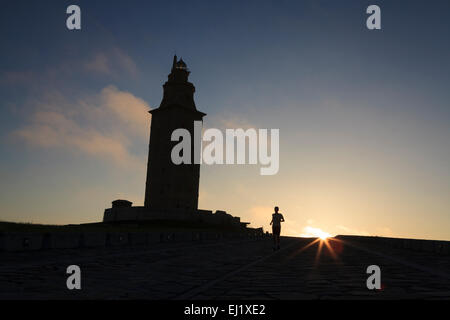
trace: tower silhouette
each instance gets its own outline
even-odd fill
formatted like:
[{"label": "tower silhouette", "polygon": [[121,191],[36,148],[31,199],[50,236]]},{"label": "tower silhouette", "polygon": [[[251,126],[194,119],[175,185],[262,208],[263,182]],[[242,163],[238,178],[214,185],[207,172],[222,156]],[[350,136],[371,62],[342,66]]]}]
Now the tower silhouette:
[{"label": "tower silhouette", "polygon": [[[196,143],[201,143],[201,137],[194,137],[194,121],[201,121],[206,114],[197,110],[194,100],[195,86],[187,80],[190,73],[183,59],[178,60],[175,54],[173,61],[171,72],[168,77],[168,81],[163,86],[164,90],[163,97],[159,108],[149,111],[152,115],[149,148],[144,206],[153,210],[172,210],[191,212],[198,209],[198,196],[200,172],[200,165],[194,163],[194,139],[200,140]],[[175,165],[171,159],[171,153],[174,146],[179,142],[171,140],[172,131],[180,128],[188,130],[191,136],[191,164],[183,164]]]},{"label": "tower silhouette", "polygon": [[[162,221],[180,222],[199,223],[205,226],[221,226],[238,230],[246,230],[249,222],[241,222],[239,217],[235,217],[221,210],[198,210],[198,200],[200,169],[199,159],[201,154],[195,154],[195,145],[202,145],[201,130],[203,118],[206,114],[197,110],[194,100],[195,86],[187,80],[190,73],[184,61],[175,55],[173,61],[171,72],[168,76],[168,80],[163,86],[163,98],[159,107],[150,111],[152,115],[147,170],[144,206],[132,206],[132,202],[124,199],[117,199],[112,202],[112,207],[104,210],[103,223],[130,222],[151,222],[157,225]],[[182,137],[183,141],[171,141],[172,133],[178,129],[183,129],[189,132],[191,141],[190,158],[190,163],[174,164],[171,157],[174,147],[181,142],[186,147],[184,139],[188,137]],[[180,155],[183,160],[187,160],[187,154]],[[186,152],[177,148],[175,152]],[[195,125],[196,120],[201,125]]]}]

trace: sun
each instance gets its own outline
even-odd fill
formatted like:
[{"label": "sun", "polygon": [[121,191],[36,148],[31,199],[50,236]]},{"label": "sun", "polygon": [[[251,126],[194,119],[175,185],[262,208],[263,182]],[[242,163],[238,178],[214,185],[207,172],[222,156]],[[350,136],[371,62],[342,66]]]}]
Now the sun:
[{"label": "sun", "polygon": [[308,226],[303,229],[304,233],[303,232],[302,236],[310,237],[314,237],[318,238],[323,241],[324,240],[331,237],[331,234],[328,233],[319,228],[311,227],[312,226]]},{"label": "sun", "polygon": [[329,233],[322,231],[318,233],[317,236],[320,240],[325,240],[330,237],[332,236]]}]

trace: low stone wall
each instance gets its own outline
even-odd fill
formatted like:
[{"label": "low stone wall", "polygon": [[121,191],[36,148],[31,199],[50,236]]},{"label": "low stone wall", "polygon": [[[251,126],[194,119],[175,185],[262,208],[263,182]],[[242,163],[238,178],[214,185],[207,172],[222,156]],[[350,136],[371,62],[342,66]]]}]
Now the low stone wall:
[{"label": "low stone wall", "polygon": [[182,231],[174,232],[88,232],[80,233],[74,232],[34,233],[8,232],[0,233],[0,251],[12,252],[19,251],[44,250],[57,249],[66,249],[113,246],[127,246],[150,245],[158,243],[172,243],[209,242],[233,240],[256,240],[269,239],[271,235],[258,231],[250,230],[246,232],[236,233],[215,232],[211,231],[205,232]]},{"label": "low stone wall", "polygon": [[0,236],[0,251],[29,251],[38,250],[42,249],[44,236],[43,234],[35,233],[2,233]]},{"label": "low stone wall", "polygon": [[429,240],[396,238],[378,237],[352,236],[338,235],[340,236],[336,236],[337,239],[346,240],[362,243],[377,245],[387,246],[397,248],[425,252],[430,252],[442,255],[450,255],[450,241]]},{"label": "low stone wall", "polygon": [[121,246],[129,244],[129,235],[126,233],[115,232],[113,233],[108,233],[107,236],[106,245],[109,246]]},{"label": "low stone wall", "polygon": [[102,247],[106,246],[107,235],[106,233],[86,232],[87,233],[82,233],[80,237],[80,246],[83,247]]},{"label": "low stone wall", "polygon": [[134,233],[129,233],[128,236],[128,243],[131,245],[145,245],[149,243],[149,234],[144,232],[136,232]]},{"label": "low stone wall", "polygon": [[43,249],[59,249],[76,248],[80,247],[81,243],[80,244],[81,238],[81,233],[75,233],[69,232],[65,233],[61,232],[56,232],[54,233],[45,233],[43,237],[43,241],[42,246]]}]

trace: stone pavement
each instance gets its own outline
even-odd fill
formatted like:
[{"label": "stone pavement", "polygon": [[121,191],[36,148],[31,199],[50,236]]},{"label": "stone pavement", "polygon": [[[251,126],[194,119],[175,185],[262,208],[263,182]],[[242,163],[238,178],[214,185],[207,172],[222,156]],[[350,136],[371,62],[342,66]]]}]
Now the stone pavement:
[{"label": "stone pavement", "polygon": [[[149,246],[130,246],[24,252],[0,252],[0,299],[208,299],[417,299],[450,299],[450,257],[429,253],[371,245],[363,245],[347,240],[330,240],[326,243],[313,239],[283,238],[281,250],[273,252],[271,240],[232,240],[197,243],[160,243]],[[376,264],[381,268],[382,290],[371,291],[366,288],[366,267]],[[66,286],[66,268],[70,265],[78,265],[81,269],[81,290],[68,290]]]}]

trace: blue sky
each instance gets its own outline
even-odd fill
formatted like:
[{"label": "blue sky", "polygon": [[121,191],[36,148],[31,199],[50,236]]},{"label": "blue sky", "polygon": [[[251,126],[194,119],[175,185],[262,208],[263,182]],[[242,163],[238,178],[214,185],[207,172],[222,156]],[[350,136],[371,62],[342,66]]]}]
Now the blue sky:
[{"label": "blue sky", "polygon": [[[142,205],[144,190],[149,118],[145,110],[158,107],[174,52],[183,57],[192,73],[190,79],[197,88],[195,99],[198,109],[206,113],[205,127],[280,128],[280,172],[274,177],[260,177],[256,166],[203,166],[201,173],[200,207],[207,209],[223,209],[255,224],[267,226],[272,207],[277,203],[288,218],[286,232],[300,235],[306,227],[320,228],[332,234],[347,233],[450,239],[449,193],[450,189],[450,130],[449,83],[450,23],[447,16],[450,8],[449,1],[91,1],[3,1],[0,16],[2,46],[0,64],[0,138],[1,166],[0,219],[62,224],[101,220],[103,210],[116,198],[123,197]],[[77,3],[82,9],[82,31],[68,31],[65,26],[66,7]],[[370,31],[365,27],[366,7],[372,4],[380,5],[382,15],[382,30]]]}]

